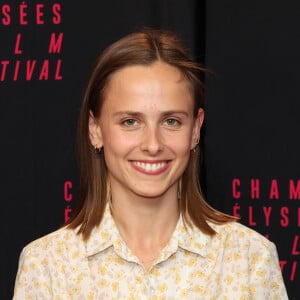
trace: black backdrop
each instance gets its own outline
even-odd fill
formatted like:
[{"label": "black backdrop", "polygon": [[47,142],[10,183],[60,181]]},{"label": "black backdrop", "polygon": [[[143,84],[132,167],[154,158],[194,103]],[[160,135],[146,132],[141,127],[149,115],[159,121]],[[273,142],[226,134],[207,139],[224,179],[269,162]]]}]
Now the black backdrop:
[{"label": "black backdrop", "polygon": [[299,75],[300,59],[300,5],[299,1],[221,1],[207,0],[206,63],[212,70],[212,75],[208,77],[207,84],[208,95],[205,144],[207,189],[207,195],[210,202],[223,210],[242,216],[240,221],[265,235],[277,245],[282,269],[290,299],[300,299],[300,267],[299,263],[300,249],[300,155],[300,145],[299,136],[300,122],[299,113],[300,109],[299,94],[300,79]]},{"label": "black backdrop", "polygon": [[2,203],[1,230],[0,299],[11,299],[19,253],[23,246],[30,241],[55,229],[65,221],[76,200],[77,186],[77,174],[75,150],[75,132],[78,113],[89,71],[97,55],[111,42],[141,26],[162,27],[176,31],[191,49],[196,59],[206,64],[213,72],[207,78],[207,100],[205,134],[205,189],[210,203],[227,212],[239,214],[243,223],[268,236],[277,246],[290,299],[298,299],[296,286],[300,281],[299,255],[300,201],[299,156],[300,144],[297,133],[300,123],[298,116],[300,105],[297,100],[299,81],[298,75],[300,42],[299,38],[300,4],[295,0],[284,4],[280,1],[200,1],[134,0],[86,1],[79,4],[72,1],[0,1],[0,54],[1,154],[0,158]]}]

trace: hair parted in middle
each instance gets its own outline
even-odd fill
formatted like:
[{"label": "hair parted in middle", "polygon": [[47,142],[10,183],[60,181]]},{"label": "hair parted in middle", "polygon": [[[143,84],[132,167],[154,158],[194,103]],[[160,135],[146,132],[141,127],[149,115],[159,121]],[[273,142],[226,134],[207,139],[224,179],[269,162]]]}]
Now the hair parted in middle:
[{"label": "hair parted in middle", "polygon": [[[194,118],[196,118],[199,108],[204,108],[204,85],[202,80],[204,76],[205,68],[194,61],[188,51],[174,33],[166,30],[144,29],[142,31],[130,34],[117,41],[104,50],[97,60],[91,73],[83,101],[79,118],[78,129],[78,135],[79,181],[79,190],[77,206],[71,219],[67,224],[70,228],[79,227],[79,231],[85,240],[88,239],[93,228],[100,224],[107,203],[110,199],[110,186],[108,180],[108,174],[103,150],[97,155],[93,150],[89,136],[89,120],[91,113],[95,119],[100,117],[107,86],[111,76],[117,71],[128,66],[141,65],[147,66],[159,62],[165,63],[177,68],[189,83],[194,102]],[[180,211],[186,223],[190,226],[194,225],[206,234],[213,235],[215,232],[207,221],[215,223],[223,223],[235,220],[235,218],[214,209],[205,201],[199,182],[201,153],[202,149],[198,145],[195,152],[191,151],[187,167],[181,179],[181,197],[179,201]]]}]

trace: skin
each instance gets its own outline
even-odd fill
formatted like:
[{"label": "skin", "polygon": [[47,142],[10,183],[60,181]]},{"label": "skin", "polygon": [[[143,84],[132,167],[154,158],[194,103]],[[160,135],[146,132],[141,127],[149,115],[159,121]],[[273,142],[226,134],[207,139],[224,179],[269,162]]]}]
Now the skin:
[{"label": "skin", "polygon": [[[132,66],[124,68],[113,74],[108,83],[100,118],[96,120],[91,113],[90,120],[90,139],[93,146],[103,147],[111,185],[113,217],[120,232],[129,247],[141,261],[148,261],[159,254],[160,250],[166,245],[170,238],[176,225],[179,215],[177,195],[179,180],[186,167],[191,151],[197,144],[204,116],[203,110],[199,109],[197,118],[193,118],[193,110],[194,102],[189,85],[177,68],[161,62],[157,62],[149,66]],[[142,264],[147,270],[151,267],[151,262]]]}]

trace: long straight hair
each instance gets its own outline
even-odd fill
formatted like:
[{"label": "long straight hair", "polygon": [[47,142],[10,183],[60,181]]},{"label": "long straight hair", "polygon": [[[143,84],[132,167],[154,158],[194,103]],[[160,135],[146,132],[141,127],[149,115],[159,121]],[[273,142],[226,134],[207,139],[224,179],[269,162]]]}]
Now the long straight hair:
[{"label": "long straight hair", "polygon": [[[79,180],[79,193],[77,203],[73,216],[67,224],[68,228],[78,228],[84,239],[88,239],[94,227],[101,223],[106,204],[109,200],[110,194],[108,180],[108,173],[103,152],[97,153],[93,150],[89,137],[89,118],[91,111],[95,118],[99,118],[105,96],[105,90],[111,76],[117,71],[127,66],[140,65],[147,66],[159,61],[168,64],[177,68],[189,83],[194,101],[194,118],[196,118],[198,109],[204,107],[204,86],[203,81],[205,68],[194,61],[188,51],[174,33],[163,30],[144,29],[145,30],[127,35],[106,48],[96,61],[88,82],[80,113],[78,125],[78,154],[80,175]],[[201,146],[197,146],[196,151],[192,151],[186,168],[181,179],[181,195],[179,207],[185,222],[190,226],[195,226],[205,233],[211,235],[216,234],[207,221],[219,224],[235,220],[235,218],[214,209],[205,201],[199,182],[200,170],[200,164],[202,153]]]}]

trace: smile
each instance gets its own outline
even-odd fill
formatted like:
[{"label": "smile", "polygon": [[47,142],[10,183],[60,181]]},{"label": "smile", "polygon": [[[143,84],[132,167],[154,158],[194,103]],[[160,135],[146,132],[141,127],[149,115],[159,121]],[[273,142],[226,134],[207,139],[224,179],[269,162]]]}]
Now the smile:
[{"label": "smile", "polygon": [[150,163],[150,162],[132,161],[133,166],[135,169],[144,173],[157,174],[158,174],[164,171],[168,168],[168,163],[167,161],[155,162]]}]

